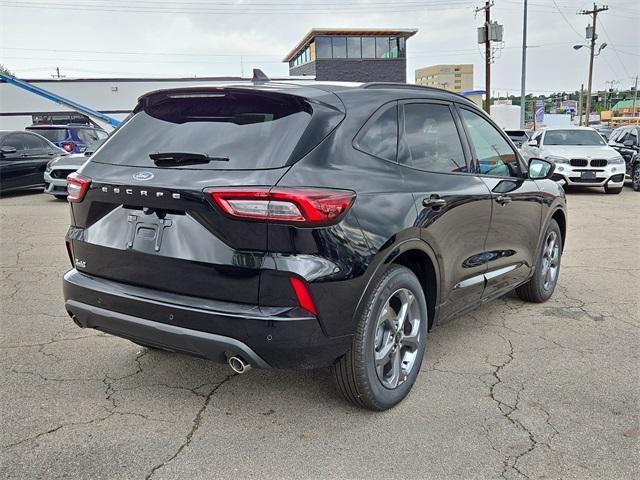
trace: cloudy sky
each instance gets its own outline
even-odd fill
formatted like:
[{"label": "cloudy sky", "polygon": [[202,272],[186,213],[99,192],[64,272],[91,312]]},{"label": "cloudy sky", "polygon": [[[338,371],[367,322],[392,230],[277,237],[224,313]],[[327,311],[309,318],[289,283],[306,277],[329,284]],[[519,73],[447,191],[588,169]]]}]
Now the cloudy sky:
[{"label": "cloudy sky", "polygon": [[[357,28],[416,28],[420,31],[408,43],[408,79],[412,81],[414,68],[443,63],[473,63],[475,67],[475,86],[483,89],[484,63],[477,40],[476,28],[483,22],[482,13],[475,16],[474,9],[484,1],[452,0],[218,0],[0,0],[0,61],[22,78],[49,78],[57,66],[66,77],[148,76],[153,77],[240,75],[242,58],[246,75],[252,67],[262,68],[269,76],[287,75],[288,69],[281,59],[310,29],[316,27]],[[527,90],[537,93],[577,89],[588,80],[588,49],[574,51],[572,45],[585,42],[584,33],[589,18],[576,13],[593,5],[587,0],[530,0]],[[609,0],[609,10],[598,16],[599,41],[609,44],[595,62],[594,86],[603,89],[613,81],[616,88],[628,88],[640,70],[640,0]],[[504,47],[498,54],[493,67],[493,90],[501,94],[519,92],[523,0],[496,0],[491,17],[504,25]]]}]

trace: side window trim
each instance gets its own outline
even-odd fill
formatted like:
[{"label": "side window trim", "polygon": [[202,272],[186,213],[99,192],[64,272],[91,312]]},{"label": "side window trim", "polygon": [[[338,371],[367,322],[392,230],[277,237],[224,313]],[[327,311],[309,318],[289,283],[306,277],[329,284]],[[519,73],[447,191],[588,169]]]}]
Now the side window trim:
[{"label": "side window trim", "polygon": [[[398,137],[398,148],[397,163],[404,167],[424,172],[443,174],[466,175],[473,174],[471,170],[472,153],[468,144],[461,120],[453,103],[448,101],[432,99],[414,98],[401,99],[398,103],[398,122],[399,126]],[[447,106],[454,122],[462,149],[465,162],[468,172],[446,172],[430,170],[423,170],[401,163],[401,155],[407,155],[407,147],[404,139],[405,127],[405,106],[409,104],[427,104]]]},{"label": "side window trim", "polygon": [[[520,172],[519,177],[503,177],[494,175],[490,175],[481,173],[477,161],[477,153],[469,132],[464,121],[462,124],[468,142],[472,153],[472,173],[480,177],[520,179],[527,178],[528,170],[525,165],[520,154],[517,150],[513,150],[505,132],[490,121],[489,124],[500,134],[507,144],[513,151],[516,157]],[[478,113],[467,107],[456,103],[456,108],[459,110],[465,110],[478,116]],[[463,116],[459,113],[461,120]]]}]

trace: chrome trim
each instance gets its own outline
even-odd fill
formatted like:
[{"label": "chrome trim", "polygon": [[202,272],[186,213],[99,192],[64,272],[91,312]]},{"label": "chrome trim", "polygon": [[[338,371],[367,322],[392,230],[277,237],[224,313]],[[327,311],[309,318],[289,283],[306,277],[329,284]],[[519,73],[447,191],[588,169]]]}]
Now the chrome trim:
[{"label": "chrome trim", "polygon": [[484,275],[487,280],[503,275],[512,271],[520,267],[522,264],[518,264],[512,265],[505,267],[489,272],[485,273]]}]

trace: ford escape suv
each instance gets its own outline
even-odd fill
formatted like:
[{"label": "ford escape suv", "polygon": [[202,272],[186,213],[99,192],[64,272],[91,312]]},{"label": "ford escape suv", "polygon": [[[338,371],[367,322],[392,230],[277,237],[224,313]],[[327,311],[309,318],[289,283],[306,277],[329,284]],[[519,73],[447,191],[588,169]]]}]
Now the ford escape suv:
[{"label": "ford escape suv", "polygon": [[522,299],[540,303],[551,296],[557,281],[566,229],[565,199],[561,187],[551,180],[553,164],[536,158],[527,166],[507,135],[470,101],[443,90],[398,84],[337,84],[259,81],[154,91],[141,97],[132,115],[67,182],[72,222],[65,241],[73,267],[64,277],[65,308],[76,324],[130,339],[138,344],[225,362],[240,373],[249,366],[265,368],[313,368],[331,366],[338,389],[356,405],[376,410],[388,409],[406,397],[418,374],[431,327],[515,289]]}]

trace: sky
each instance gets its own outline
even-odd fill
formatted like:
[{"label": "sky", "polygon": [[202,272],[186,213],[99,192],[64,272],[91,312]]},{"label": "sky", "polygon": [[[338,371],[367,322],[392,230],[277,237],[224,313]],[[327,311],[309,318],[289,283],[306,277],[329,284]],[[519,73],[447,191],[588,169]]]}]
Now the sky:
[{"label": "sky", "polygon": [[[485,1],[443,0],[216,0],[0,0],[0,62],[22,78],[51,78],[57,66],[66,78],[121,77],[182,77],[225,76],[250,75],[251,68],[261,68],[268,76],[286,76],[289,68],[281,59],[311,28],[416,28],[419,32],[407,42],[407,80],[413,82],[415,68],[438,64],[474,63],[474,88],[484,88],[484,61],[476,30],[484,21],[484,12],[474,13]],[[527,92],[538,94],[577,90],[588,78],[589,49],[573,50],[573,45],[586,43],[585,28],[591,18],[576,13],[593,6],[592,2],[580,0],[529,0],[528,19]],[[594,89],[629,88],[640,71],[640,0],[609,0],[609,10],[598,15],[598,44],[606,42],[607,46],[594,61]],[[498,49],[492,68],[492,92],[498,95],[519,94],[520,89],[523,15],[523,0],[494,0],[491,18],[504,26],[504,44]]]}]

